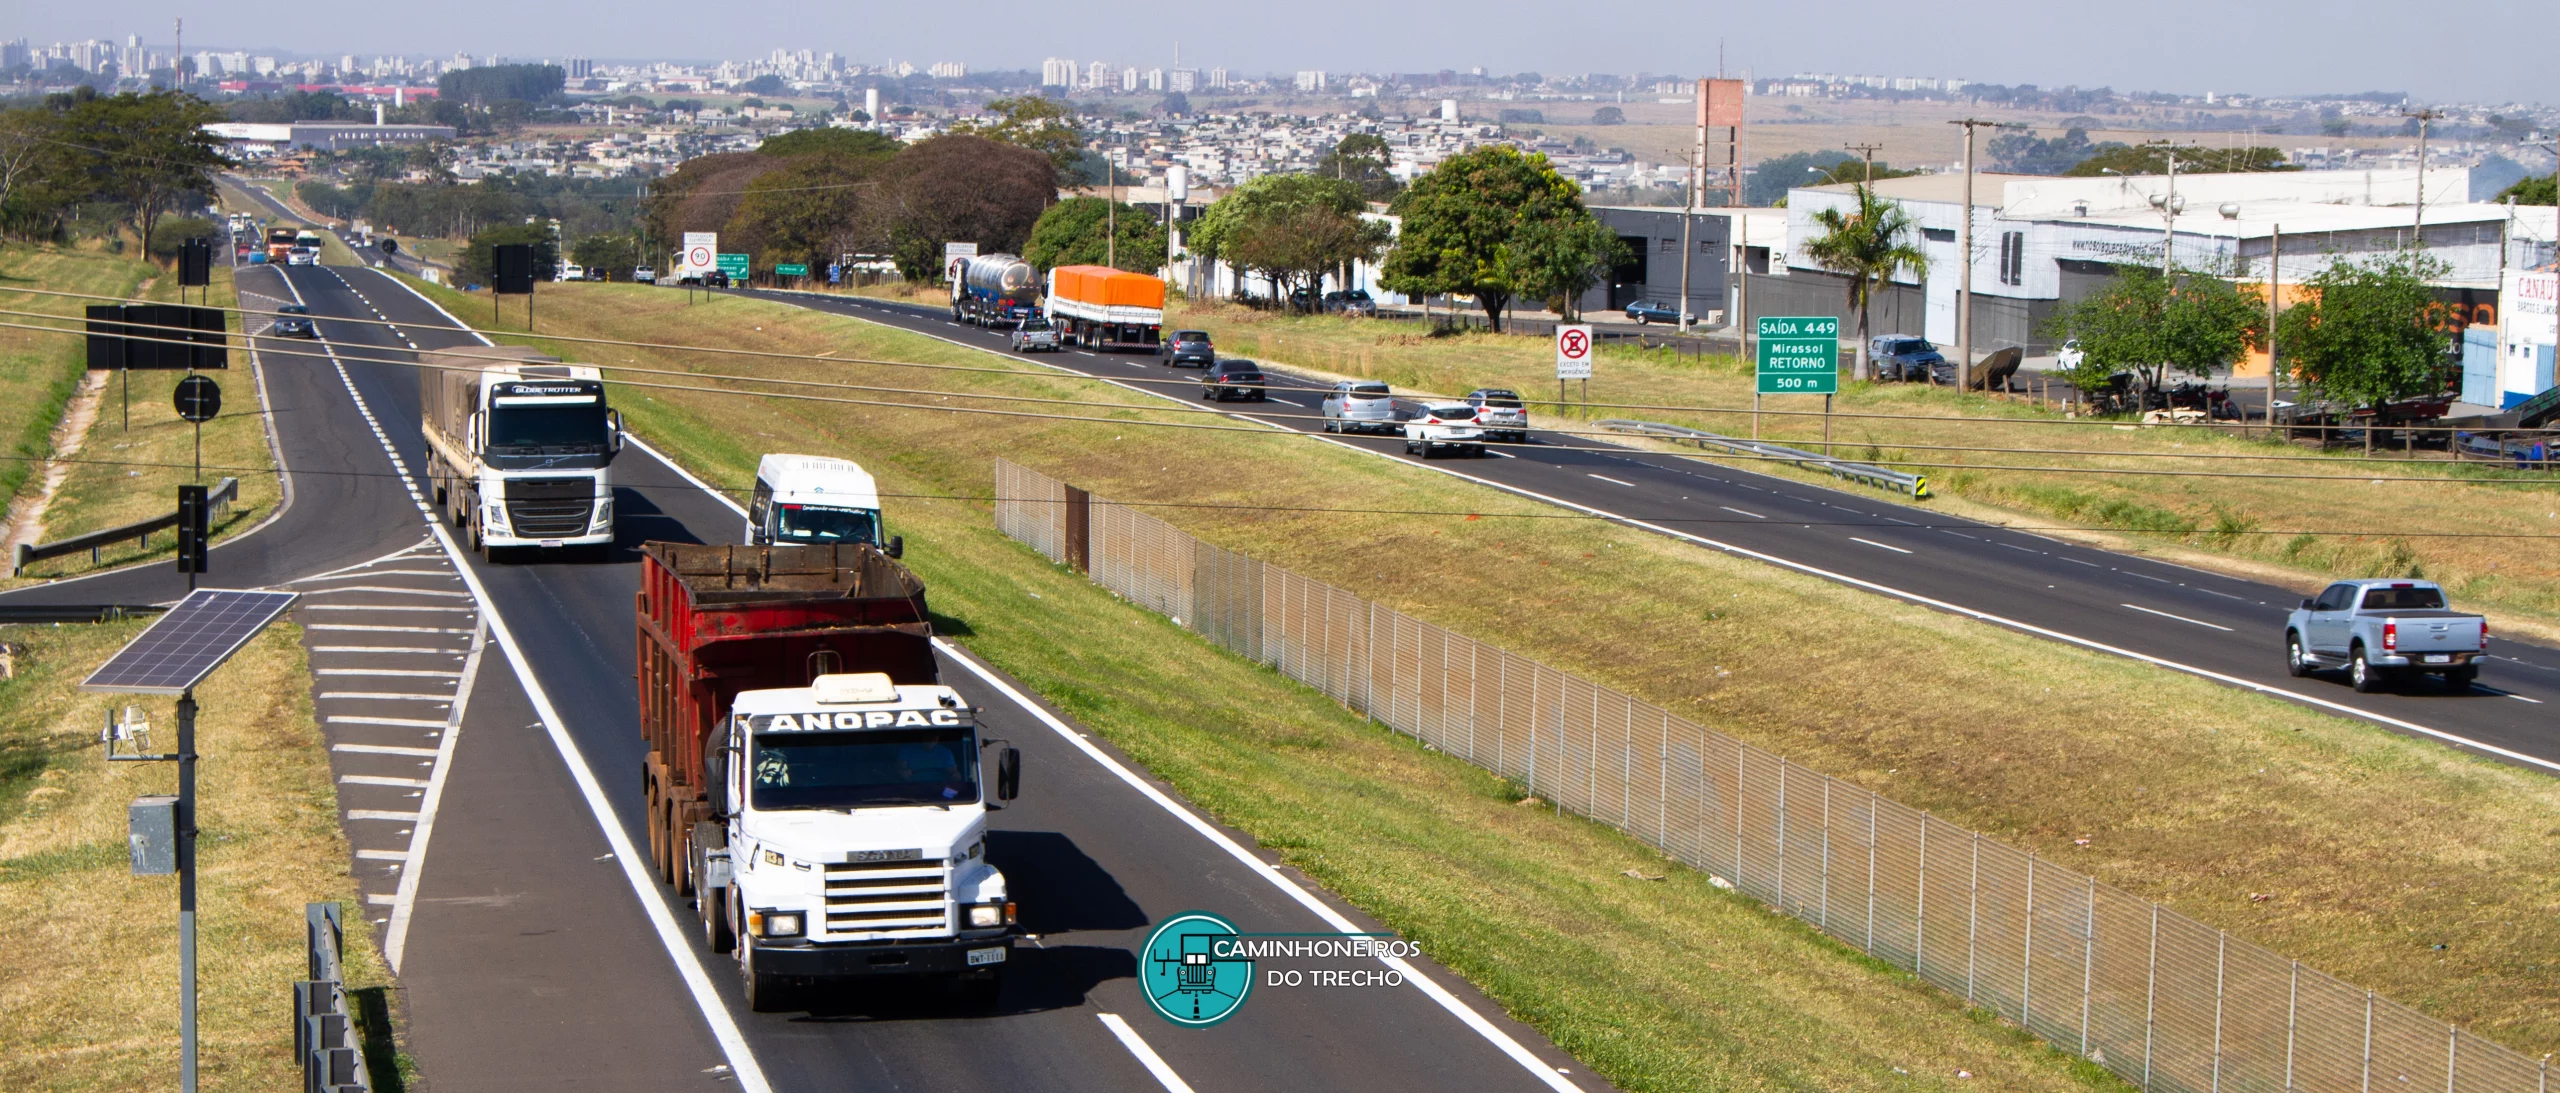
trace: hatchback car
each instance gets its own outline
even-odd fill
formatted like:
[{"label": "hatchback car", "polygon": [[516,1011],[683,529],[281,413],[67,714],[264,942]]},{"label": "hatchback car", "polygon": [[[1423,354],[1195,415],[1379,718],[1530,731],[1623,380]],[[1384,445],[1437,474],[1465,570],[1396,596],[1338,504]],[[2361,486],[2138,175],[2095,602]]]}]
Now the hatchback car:
[{"label": "hatchback car", "polygon": [[1036,316],[1023,321],[1009,334],[1009,347],[1016,352],[1046,351],[1057,352],[1063,348],[1060,333],[1047,319]]},{"label": "hatchback car", "polygon": [[1508,389],[1485,388],[1472,391],[1465,396],[1465,401],[1477,409],[1476,420],[1488,440],[1517,443],[1527,441],[1528,419],[1523,401],[1517,393]]},{"label": "hatchback car", "polygon": [[301,304],[284,304],[277,308],[277,313],[271,322],[269,333],[274,336],[316,338],[316,329],[306,306]]},{"label": "hatchback car", "polygon": [[1476,421],[1477,408],[1467,403],[1429,403],[1423,405],[1416,416],[1404,421],[1405,453],[1427,459],[1436,452],[1448,451],[1482,457],[1485,453],[1485,434]]},{"label": "hatchback car", "polygon": [[1681,315],[1678,309],[1666,303],[1654,301],[1635,301],[1625,307],[1626,317],[1640,325],[1648,325],[1654,322],[1679,323]]},{"label": "hatchback car", "polygon": [[1266,401],[1266,378],[1254,361],[1240,359],[1229,359],[1216,362],[1204,373],[1202,398],[1223,401],[1238,399]]},{"label": "hatchback car", "polygon": [[1209,333],[1198,330],[1175,330],[1160,345],[1159,352],[1169,366],[1209,368],[1215,362],[1214,349]]},{"label": "hatchback car", "polygon": [[632,280],[636,283],[645,284],[654,284],[656,280],[656,274],[653,267],[642,265],[634,268]]},{"label": "hatchback car", "polygon": [[1373,381],[1341,381],[1327,392],[1321,402],[1324,432],[1333,433],[1368,432],[1395,432],[1400,428],[1389,387],[1384,383]]}]

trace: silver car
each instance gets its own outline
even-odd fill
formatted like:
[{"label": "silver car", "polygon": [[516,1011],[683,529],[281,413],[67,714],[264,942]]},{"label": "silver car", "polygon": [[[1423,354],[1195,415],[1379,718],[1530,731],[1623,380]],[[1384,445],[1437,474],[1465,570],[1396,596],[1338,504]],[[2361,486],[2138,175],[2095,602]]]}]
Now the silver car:
[{"label": "silver car", "polygon": [[1059,331],[1045,319],[1036,316],[1024,320],[1010,334],[1010,348],[1016,352],[1030,352],[1036,350],[1058,352],[1062,349]]},{"label": "silver car", "polygon": [[1401,431],[1389,387],[1384,383],[1373,381],[1341,381],[1327,392],[1321,402],[1324,431],[1330,433],[1375,432],[1392,433]]},{"label": "silver car", "polygon": [[1511,389],[1481,388],[1470,392],[1464,400],[1477,410],[1476,421],[1490,441],[1526,442],[1528,434],[1528,417],[1521,397]]}]

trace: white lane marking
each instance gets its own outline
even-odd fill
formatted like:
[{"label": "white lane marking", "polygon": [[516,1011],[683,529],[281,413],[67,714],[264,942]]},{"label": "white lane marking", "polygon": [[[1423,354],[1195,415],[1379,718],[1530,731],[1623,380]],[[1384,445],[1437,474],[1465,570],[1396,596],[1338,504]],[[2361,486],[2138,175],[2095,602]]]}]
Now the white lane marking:
[{"label": "white lane marking", "polygon": [[[402,588],[393,586],[358,585],[306,590],[302,594],[306,596],[331,595],[350,593],[372,593],[436,597],[467,598],[467,594],[456,591]],[[318,604],[309,604],[305,609],[323,609],[348,610],[357,608]],[[472,610],[469,608],[431,608],[434,610]],[[430,608],[393,608],[411,610],[430,610]]]},{"label": "white lane marking", "polygon": [[1192,1088],[1117,1013],[1098,1013],[1097,1017],[1168,1093],[1193,1093]]},{"label": "white lane marking", "polygon": [[[324,604],[306,604],[304,610],[325,611],[409,612],[471,613],[475,608],[468,606],[440,606],[361,604]],[[322,590],[325,591],[355,591],[352,589]]]},{"label": "white lane marking", "polygon": [[2059,559],[2070,563],[2083,565],[2092,568],[2108,568],[2098,564],[2066,556],[2056,555]]},{"label": "white lane marking", "polygon": [[1594,473],[1588,473],[1587,477],[1619,485],[1630,488],[1637,488],[1634,484]]},{"label": "white lane marking", "polygon": [[1289,405],[1303,408],[1304,404],[1296,401],[1275,396],[1265,396],[1274,401],[1281,402]]},{"label": "white lane marking", "polygon": [[[353,809],[347,811],[346,818],[350,820],[384,820],[414,822],[421,820],[420,812],[410,811]],[[416,851],[412,850],[413,858]]]},{"label": "white lane marking", "polygon": [[[1447,466],[1406,463],[1497,490],[1595,516],[1709,548],[1991,624],[2168,669],[2450,743],[2554,773],[2560,773],[2560,762],[2544,759],[2435,728],[2323,698],[2262,683],[2071,634],[1717,540],[1504,483],[1467,474]],[[1356,445],[1342,445],[1361,452]]]},{"label": "white lane marking", "polygon": [[340,784],[355,785],[387,786],[405,788],[426,788],[429,784],[429,780],[386,776],[346,775],[336,779]]},{"label": "white lane marking", "polygon": [[2510,692],[2506,692],[2504,696],[2517,700],[2534,704],[2544,704],[2541,700],[2528,697]]},{"label": "white lane marking", "polygon": [[1910,550],[1858,537],[1851,537],[1852,541],[1879,548],[1900,553],[1911,554],[1916,553]]},{"label": "white lane marking", "polygon": [[355,646],[313,646],[312,651],[317,653],[358,654],[388,653],[397,654],[437,654],[460,656],[466,651],[460,647]]},{"label": "white lane marking", "polygon": [[322,717],[324,723],[334,724],[367,725],[391,727],[442,729],[446,722],[442,719],[413,719],[340,715]]},{"label": "white lane marking", "polygon": [[408,861],[408,852],[399,850],[367,849],[359,849],[354,852],[354,857],[360,860],[369,860],[403,862]]},{"label": "white lane marking", "polygon": [[2119,605],[2132,610],[2227,632],[2234,632],[2234,628],[2191,618],[2128,603],[2123,603]]},{"label": "white lane marking", "polygon": [[351,744],[341,743],[330,746],[333,752],[357,754],[376,754],[433,757],[439,754],[438,749],[401,746]]},{"label": "white lane marking", "polygon": [[2163,578],[2122,570],[2117,570],[2128,576],[2154,581],[2160,583],[2176,585],[2177,583]]},{"label": "white lane marking", "polygon": [[450,703],[456,696],[448,694],[390,692],[322,692],[315,697],[322,699],[377,700],[400,701],[424,701],[440,703]]},{"label": "white lane marking", "polygon": [[1508,459],[1515,459],[1519,457],[1512,454],[1501,451],[1497,449],[1489,448],[1485,451],[1485,455]]},{"label": "white lane marking", "polygon": [[365,632],[389,632],[466,635],[473,631],[466,629],[357,624],[309,624],[304,629],[319,631]]},{"label": "white lane marking", "polygon": [[2191,587],[2195,591],[2243,602],[2249,602],[2246,597],[2239,596],[2202,587]]},{"label": "white lane marking", "polygon": [[[963,649],[936,636],[932,643],[964,667],[1118,778],[1344,935],[1361,933],[1357,926],[1304,888],[1281,874],[1222,832],[1124,766],[1073,729],[1036,704]],[[1557,1093],[1580,1093],[1548,1064],[1402,957],[1379,957],[1381,963],[1400,972],[1407,981]]]},{"label": "white lane marking", "polygon": [[[720,998],[690,940],[690,929],[678,924],[654,878],[642,873],[641,857],[613,811],[598,778],[531,668],[531,661],[440,520],[429,514],[424,521],[433,539],[481,607],[483,624],[501,648],[543,727],[561,756],[626,880],[693,1001],[717,1041],[739,1087],[749,1093],[772,1093],[772,1087],[734,1018]],[[369,423],[375,418],[329,342],[322,340],[348,394]],[[376,425],[376,437],[397,466],[402,464],[395,447]],[[414,480],[401,465],[400,482],[424,508]],[[451,319],[451,315],[396,277],[388,278]],[[455,327],[491,343],[454,318]]]},{"label": "white lane marking", "polygon": [[366,904],[374,906],[387,906],[395,903],[395,897],[389,894],[375,893],[366,893],[365,898]]},{"label": "white lane marking", "polygon": [[1731,512],[1755,519],[1767,519],[1763,515],[1727,506],[1718,506],[1721,510]]},{"label": "white lane marking", "polygon": [[1886,515],[1885,519],[1893,522],[1915,527],[1921,526],[1911,521],[1904,520]]},{"label": "white lane marking", "polygon": [[316,676],[369,676],[416,677],[458,679],[461,673],[456,671],[360,668],[322,668],[313,670]]}]

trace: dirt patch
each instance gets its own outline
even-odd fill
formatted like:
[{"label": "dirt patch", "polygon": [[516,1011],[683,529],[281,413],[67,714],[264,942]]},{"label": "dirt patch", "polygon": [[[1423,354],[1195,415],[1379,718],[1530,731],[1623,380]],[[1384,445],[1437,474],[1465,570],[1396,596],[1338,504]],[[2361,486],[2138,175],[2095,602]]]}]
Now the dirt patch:
[{"label": "dirt patch", "polygon": [[38,469],[39,480],[34,490],[22,493],[8,508],[6,537],[0,537],[0,560],[14,560],[19,544],[42,542],[44,515],[74,466],[68,460],[80,452],[101,408],[108,372],[98,371],[88,374],[52,435],[51,455]]}]

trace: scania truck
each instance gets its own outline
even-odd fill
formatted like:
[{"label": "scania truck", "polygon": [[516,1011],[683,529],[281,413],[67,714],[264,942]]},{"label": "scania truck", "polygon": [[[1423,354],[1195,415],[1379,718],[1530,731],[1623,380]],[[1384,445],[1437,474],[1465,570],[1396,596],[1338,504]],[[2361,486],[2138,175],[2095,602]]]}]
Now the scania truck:
[{"label": "scania truck", "polygon": [[955,983],[973,1006],[993,1005],[1017,935],[1017,913],[1003,874],[987,860],[988,817],[1019,791],[1019,751],[982,735],[978,713],[938,680],[922,582],[869,541],[746,546],[647,543],[636,602],[639,702],[650,851],[658,878],[693,900],[708,949],[734,954],[748,1004],[757,1012],[788,1008],[809,988],[862,977]]},{"label": "scania truck", "polygon": [[475,552],[518,547],[583,548],[600,555],[614,540],[614,516],[609,465],[624,443],[619,415],[609,407],[599,369],[568,364],[523,347],[490,345],[421,353],[420,395],[433,501]]}]

